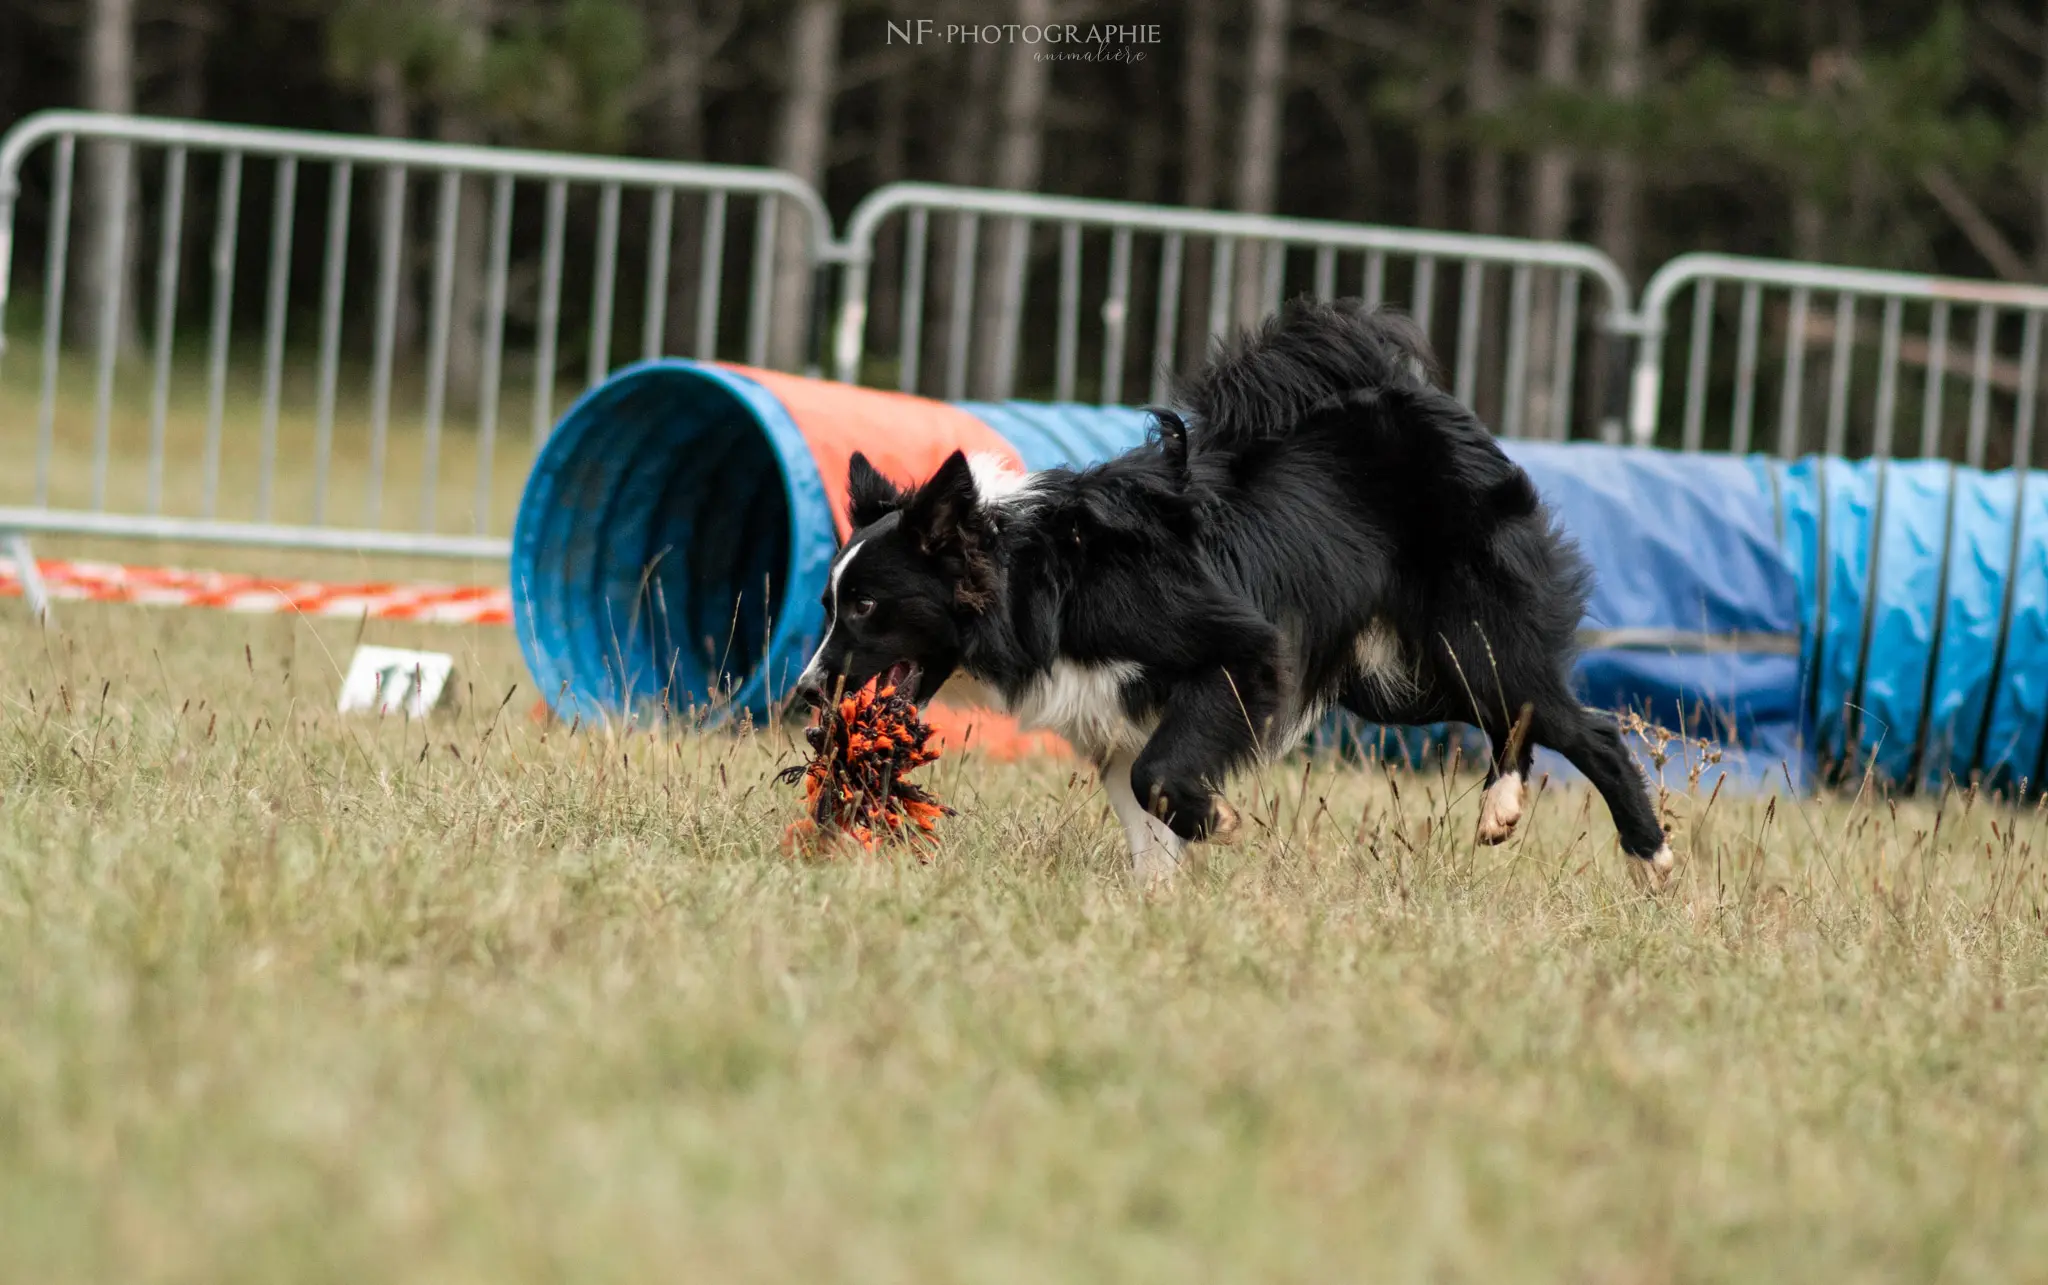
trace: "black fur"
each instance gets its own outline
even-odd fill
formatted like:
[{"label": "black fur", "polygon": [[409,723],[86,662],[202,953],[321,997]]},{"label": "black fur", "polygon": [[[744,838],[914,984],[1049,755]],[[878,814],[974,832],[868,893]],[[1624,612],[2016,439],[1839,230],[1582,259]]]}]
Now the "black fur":
[{"label": "black fur", "polygon": [[[1043,472],[1012,497],[979,497],[968,461],[956,454],[925,484],[901,491],[855,455],[849,483],[858,556],[845,563],[828,637],[805,680],[815,700],[833,675],[852,681],[914,665],[916,698],[926,699],[957,669],[1016,702],[1062,663],[1136,666],[1119,690],[1125,716],[1151,731],[1132,767],[1132,789],[1184,838],[1200,838],[1215,819],[1212,801],[1231,772],[1290,745],[1320,712],[1338,705],[1376,723],[1476,723],[1494,746],[1490,775],[1527,771],[1534,744],[1550,745],[1581,769],[1608,800],[1625,850],[1647,859],[1665,843],[1644,783],[1609,716],[1581,708],[1570,692],[1569,671],[1589,575],[1529,482],[1470,411],[1429,382],[1433,367],[1423,336],[1405,317],[1301,300],[1226,350],[1177,393],[1194,422],[1160,412],[1154,441],[1092,469]],[[1361,638],[1368,656],[1399,656],[1395,669],[1361,670]],[[1105,762],[1108,748],[1076,746]]]}]

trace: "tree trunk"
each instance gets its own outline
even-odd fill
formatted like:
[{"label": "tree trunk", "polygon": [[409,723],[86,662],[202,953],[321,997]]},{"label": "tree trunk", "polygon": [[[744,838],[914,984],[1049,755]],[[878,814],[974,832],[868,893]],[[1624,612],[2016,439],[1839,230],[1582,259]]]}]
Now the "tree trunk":
[{"label": "tree trunk", "polygon": [[[900,343],[899,322],[902,299],[902,276],[909,221],[898,220],[892,234],[879,238],[870,277],[868,322],[878,351],[898,352]],[[905,74],[885,77],[879,87],[878,119],[872,156],[872,184],[878,189],[903,179],[907,169],[907,135],[911,77]]]},{"label": "tree trunk", "polygon": [[[986,306],[976,310],[980,340],[977,364],[980,385],[990,397],[1008,397],[1014,392],[1015,360],[1022,343],[1025,281],[1029,271],[1029,222],[1006,219],[988,230],[994,234],[993,252],[984,257],[979,298]],[[1003,48],[1009,65],[1005,76],[995,157],[994,185],[1003,190],[1034,192],[1041,182],[1043,131],[1050,65],[1039,57],[1039,47],[1020,42]],[[1011,14],[1017,24],[1042,26],[1052,21],[1052,0],[1016,0]]]},{"label": "tree trunk", "polygon": [[[1614,148],[1602,157],[1598,237],[1602,247],[1626,273],[1634,275],[1641,255],[1641,164],[1629,148]],[[1646,34],[1647,0],[1611,0],[1607,50],[1606,87],[1609,97],[1619,106],[1630,107],[1640,96],[1643,86],[1643,56]]]},{"label": "tree trunk", "polygon": [[[483,261],[489,220],[486,212],[493,193],[484,179],[464,177],[456,185],[461,196],[455,207],[455,257],[449,312],[449,405],[472,411],[477,403],[477,379],[483,370]],[[481,67],[492,23],[492,0],[440,0],[441,13],[458,34],[464,66]],[[444,143],[480,143],[486,139],[462,94],[453,94],[454,102],[442,102],[435,131]],[[437,183],[431,237],[438,253],[440,198]]]},{"label": "tree trunk", "polygon": [[[842,0],[801,0],[791,21],[787,80],[777,123],[772,163],[820,190],[824,185],[831,112],[834,99],[842,9]],[[779,369],[801,369],[816,357],[806,350],[810,330],[813,268],[808,231],[796,211],[784,210],[780,222],[771,319],[770,365]]]},{"label": "tree trunk", "polygon": [[[1578,83],[1578,49],[1584,25],[1585,0],[1543,0],[1538,75],[1540,83],[1548,90],[1570,90]],[[1531,197],[1531,235],[1540,240],[1562,239],[1569,230],[1573,160],[1569,149],[1559,144],[1544,147],[1535,158]]]},{"label": "tree trunk", "polygon": [[26,111],[24,87],[28,59],[25,54],[27,35],[27,18],[16,6],[0,6],[0,119],[12,120]]},{"label": "tree trunk", "polygon": [[[941,165],[941,181],[952,185],[977,186],[985,181],[991,123],[989,107],[1000,68],[997,46],[977,43],[968,48],[962,97],[953,100],[961,104]],[[956,277],[956,261],[961,235],[961,220],[950,216],[934,216],[931,235],[931,306],[924,325],[921,385],[946,392],[949,341]],[[985,251],[985,231],[977,248]]]},{"label": "tree trunk", "polygon": [[[1823,240],[1826,233],[1827,212],[1814,193],[1812,186],[1798,174],[1787,176],[1792,189],[1793,258],[1810,261],[1823,258]],[[1813,57],[1828,46],[1828,5],[1825,0],[1805,0],[1801,13],[1802,29],[1809,58],[1808,94],[1817,93],[1820,73],[1819,60]]]},{"label": "tree trunk", "polygon": [[[489,183],[479,177],[463,177],[458,184],[459,195],[453,251],[451,303],[447,369],[449,405],[467,411],[478,405],[482,347],[483,271],[487,253],[488,203],[493,199]],[[459,35],[464,63],[473,68],[481,65],[489,38],[493,0],[440,0],[443,15]],[[483,129],[457,94],[458,101],[443,104],[437,118],[439,140],[463,145],[486,142]],[[439,194],[437,185],[431,234],[438,251]]]},{"label": "tree trunk", "polygon": [[[1245,98],[1235,159],[1234,202],[1239,211],[1265,214],[1275,210],[1282,148],[1282,124],[1287,81],[1287,47],[1291,20],[1289,0],[1252,0],[1252,28]],[[1265,309],[1264,280],[1268,253],[1282,253],[1275,247],[1239,246],[1233,313],[1239,325],[1254,325]]]},{"label": "tree trunk", "polygon": [[991,120],[988,106],[1000,67],[997,47],[991,44],[975,44],[969,48],[964,99],[953,100],[960,105],[950,146],[942,165],[942,181],[950,185],[976,186],[985,182]]},{"label": "tree trunk", "polygon": [[1217,27],[1216,0],[1189,0],[1186,21],[1188,25],[1187,50],[1182,89],[1182,204],[1191,208],[1208,208],[1215,203],[1217,183],[1216,140],[1218,127],[1217,82]]},{"label": "tree trunk", "polygon": [[1170,101],[1170,91],[1161,60],[1149,59],[1134,71],[1140,78],[1141,93],[1126,108],[1133,118],[1122,188],[1123,199],[1139,203],[1157,203],[1167,198],[1161,194],[1169,158],[1170,144],[1162,108]]},{"label": "tree trunk", "polygon": [[[704,160],[704,108],[706,59],[710,43],[697,0],[653,0],[648,17],[654,101],[650,131],[659,155],[668,160],[689,161]],[[676,211],[677,245],[688,249],[672,256],[662,349],[669,354],[695,354],[698,350],[696,299],[701,269],[701,239],[705,229],[702,198],[679,193]]]},{"label": "tree trunk", "polygon": [[1795,192],[1792,205],[1792,242],[1791,257],[1803,261],[1820,261],[1828,257],[1824,249],[1826,222],[1825,212],[1819,201],[1804,192]]},{"label": "tree trunk", "polygon": [[[134,293],[135,202],[132,148],[125,143],[89,143],[80,204],[86,236],[86,255],[76,263],[80,289],[74,300],[67,301],[74,337],[81,343],[99,343],[103,327],[111,320],[117,352],[125,358],[139,350]],[[133,0],[89,0],[83,55],[83,98],[89,110],[129,115],[134,111],[135,18]]]},{"label": "tree trunk", "polygon": [[[381,59],[371,68],[370,81],[372,128],[380,137],[410,138],[412,109],[402,70],[394,59]],[[399,262],[399,280],[395,303],[393,333],[395,351],[403,355],[415,351],[420,332],[420,317],[417,291],[418,267],[416,229],[408,217],[402,229]],[[399,180],[396,174],[388,170],[380,176],[379,182],[386,187]],[[418,205],[409,189],[406,203],[409,208]],[[376,235],[383,235],[380,221]],[[384,208],[380,195],[378,209]]]},{"label": "tree trunk", "polygon": [[[207,109],[207,64],[212,42],[223,16],[213,0],[188,0],[174,9],[170,45],[171,78],[161,109],[171,117],[192,120],[204,119]],[[178,272],[179,281],[188,283],[205,280],[205,258],[210,248],[206,238],[188,233],[180,240]]]},{"label": "tree trunk", "polygon": [[[2048,162],[2043,162],[2036,181],[2036,189],[2038,229],[2035,249],[2036,271],[2040,280],[2048,281]],[[2040,107],[2044,116],[2048,116],[2048,5],[2044,5],[2043,19],[2040,26],[2042,67],[2040,83]]]},{"label": "tree trunk", "polygon": [[[1204,209],[1215,206],[1218,193],[1218,142],[1220,138],[1218,28],[1217,0],[1189,0],[1187,50],[1182,82],[1181,201],[1187,208]],[[1209,255],[1185,248],[1181,279],[1181,300],[1177,351],[1180,368],[1189,368],[1200,362],[1206,354],[1211,262]]]},{"label": "tree trunk", "polygon": [[[1552,410],[1562,382],[1571,378],[1571,371],[1556,366],[1558,278],[1554,272],[1536,272],[1527,337],[1524,420],[1511,426],[1519,435],[1546,435],[1551,429]],[[1538,76],[1545,89],[1563,91],[1577,87],[1579,49],[1585,21],[1585,0],[1542,0]],[[1569,233],[1572,208],[1573,156],[1565,146],[1546,146],[1536,157],[1532,182],[1530,234],[1538,240],[1563,240]],[[1512,372],[1502,368],[1503,408],[1512,391],[1506,387]]]},{"label": "tree trunk", "polygon": [[[1642,165],[1631,146],[1609,149],[1602,157],[1597,236],[1600,245],[1633,281],[1643,256]],[[1648,0],[1610,0],[1605,80],[1607,93],[1619,109],[1632,111],[1643,90]],[[1586,403],[1599,417],[1602,440],[1620,441],[1622,435],[1617,398],[1621,390],[1618,372],[1623,368],[1613,349],[1625,341],[1613,336],[1602,336],[1592,357]]]},{"label": "tree trunk", "polygon": [[[1472,45],[1467,70],[1466,95],[1468,113],[1476,117],[1493,117],[1505,111],[1507,92],[1502,56],[1502,0],[1477,0],[1473,12]],[[1471,155],[1469,226],[1473,232],[1495,236],[1504,232],[1506,160],[1499,146],[1491,142],[1480,142]],[[1475,359],[1482,374],[1497,364],[1499,347],[1496,331],[1497,310],[1488,295],[1482,294],[1478,354],[1470,356],[1447,350],[1446,370],[1456,361]],[[1490,409],[1485,400],[1489,391],[1486,379],[1475,383],[1475,412],[1484,415]],[[1432,316],[1454,326],[1457,318],[1432,308]],[[1435,284],[1440,294],[1445,283],[1440,278]]]},{"label": "tree trunk", "polygon": [[[481,177],[467,176],[458,181],[459,196],[453,252],[453,263],[447,375],[450,405],[465,410],[474,409],[478,400],[481,369],[483,310],[483,271],[487,255],[488,207],[494,198],[490,184]],[[449,143],[476,143],[484,141],[482,133],[464,113],[444,113],[438,137]],[[436,184],[434,237],[438,246],[438,188]]]},{"label": "tree trunk", "polygon": [[[1476,117],[1500,112],[1505,106],[1505,87],[1501,61],[1500,30],[1502,0],[1478,0],[1473,10],[1472,42],[1466,89],[1468,111]],[[1472,231],[1487,234],[1502,232],[1504,199],[1504,159],[1499,147],[1486,142],[1475,149],[1472,159],[1469,223]]]},{"label": "tree trunk", "polygon": [[[959,106],[940,163],[941,182],[970,187],[981,183],[987,153],[990,118],[988,105],[997,72],[996,49],[991,45],[976,44],[966,49],[965,84],[957,86]],[[961,220],[937,215],[931,224],[931,306],[926,316],[920,365],[925,386],[943,389],[953,295],[956,288],[956,259],[961,233]]]},{"label": "tree trunk", "polygon": [[709,35],[698,0],[651,0],[647,26],[653,53],[649,70],[654,97],[652,133],[662,159],[685,161],[704,160],[704,99]]},{"label": "tree trunk", "polygon": [[163,108],[171,116],[186,119],[199,119],[205,114],[207,58],[218,15],[210,2],[189,2],[176,7],[171,41],[172,80]]},{"label": "tree trunk", "polygon": [[1418,227],[1433,230],[1449,228],[1449,205],[1446,149],[1434,130],[1426,122],[1419,132],[1417,140],[1417,175],[1414,219]]},{"label": "tree trunk", "polygon": [[[1009,64],[1004,86],[1000,132],[997,140],[994,185],[1004,190],[1031,191],[1038,187],[1042,165],[1043,122],[1047,93],[1049,64],[1038,58],[1034,47],[1020,43],[1006,48]],[[1052,0],[1016,0],[1015,14],[1018,24],[1043,26],[1052,20]]]}]

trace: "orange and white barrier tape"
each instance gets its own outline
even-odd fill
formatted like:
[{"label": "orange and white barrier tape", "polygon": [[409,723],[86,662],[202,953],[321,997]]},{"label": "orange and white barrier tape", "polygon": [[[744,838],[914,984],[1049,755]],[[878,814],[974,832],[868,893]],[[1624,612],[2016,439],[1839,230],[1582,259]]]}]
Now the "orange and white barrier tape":
[{"label": "orange and white barrier tape", "polygon": [[[378,582],[341,584],[227,573],[52,559],[36,563],[52,600],[136,603],[149,605],[205,607],[245,613],[288,613],[312,617],[369,618],[451,624],[509,625],[512,619],[510,591],[495,587]],[[1036,754],[1070,755],[1063,742],[1047,733],[1022,733],[1009,718],[983,710],[935,704],[927,710],[927,719],[945,743],[977,747],[995,757],[1007,759]],[[0,596],[20,596],[23,591],[16,564],[0,559]],[[545,702],[535,709],[536,716],[546,717]]]},{"label": "orange and white barrier tape", "polygon": [[[217,572],[131,566],[89,561],[38,560],[38,566],[50,599],[206,607],[246,613],[286,613],[325,617],[392,619],[454,624],[510,624],[511,598],[506,588],[381,582],[339,584]],[[16,565],[0,560],[0,595],[19,596],[23,591]]]}]

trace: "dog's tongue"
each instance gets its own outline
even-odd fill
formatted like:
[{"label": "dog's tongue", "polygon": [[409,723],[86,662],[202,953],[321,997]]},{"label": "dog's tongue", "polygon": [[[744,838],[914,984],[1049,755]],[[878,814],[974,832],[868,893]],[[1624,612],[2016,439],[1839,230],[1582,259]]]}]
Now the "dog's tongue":
[{"label": "dog's tongue", "polygon": [[891,666],[884,675],[882,686],[886,688],[893,688],[901,692],[916,672],[916,666],[910,661],[899,661]]}]

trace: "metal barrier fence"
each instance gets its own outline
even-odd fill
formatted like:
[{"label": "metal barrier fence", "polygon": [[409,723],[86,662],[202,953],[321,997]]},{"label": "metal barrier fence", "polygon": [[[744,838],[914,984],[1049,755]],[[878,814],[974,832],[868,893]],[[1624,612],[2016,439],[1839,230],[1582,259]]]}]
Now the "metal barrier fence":
[{"label": "metal barrier fence", "polygon": [[[25,119],[0,140],[0,418],[17,467],[0,472],[0,534],[19,558],[22,533],[54,532],[500,558],[526,461],[571,395],[626,359],[670,353],[790,366],[816,349],[783,341],[817,272],[840,267],[830,351],[835,377],[954,398],[1026,396],[1105,403],[1167,398],[1171,376],[1290,294],[1354,295],[1407,308],[1446,357],[1453,390],[1506,436],[1620,438],[1623,393],[1630,439],[1688,449],[1941,456],[1984,467],[2031,463],[2046,288],[1705,255],[1681,256],[1653,275],[1638,310],[1617,265],[1586,246],[915,184],[884,187],[858,204],[840,241],[817,193],[778,170],[615,159],[51,111]],[[1634,342],[1632,375],[1581,359],[1596,344],[1625,361]],[[507,414],[526,423],[519,449],[500,449]],[[303,206],[318,228],[298,255]],[[205,322],[183,343],[178,324],[196,312]]]},{"label": "metal barrier fence", "polygon": [[1199,363],[1214,340],[1274,310],[1290,294],[1351,295],[1404,306],[1448,356],[1453,390],[1509,436],[1564,438],[1575,435],[1581,347],[1629,318],[1630,286],[1611,259],[1586,246],[917,184],[895,184],[869,195],[855,210],[848,226],[834,347],[837,378],[956,398],[1024,395],[1111,404],[1141,393],[1163,402],[1172,372]]},{"label": "metal barrier fence", "polygon": [[[1813,452],[1850,456],[1948,458],[1977,467],[2025,467],[2030,463],[2047,288],[1704,254],[1676,258],[1653,275],[1644,292],[1630,409],[1631,440],[1685,449],[1766,450],[1787,458]],[[1682,357],[1682,375],[1675,383],[1664,378],[1667,350]]]},{"label": "metal barrier fence", "polygon": [[[0,141],[0,399],[16,464],[0,481],[0,532],[59,532],[499,559],[526,462],[577,385],[597,383],[616,362],[675,351],[767,364],[779,278],[808,273],[830,256],[830,219],[815,192],[779,170],[627,160],[51,111],[25,119]],[[35,374],[11,349],[7,303],[16,255],[26,226],[41,229],[40,359]],[[499,441],[511,394],[526,397],[524,440],[507,452]],[[319,257],[293,255],[303,205],[318,213]],[[179,321],[196,308],[206,317],[203,346],[179,342]],[[287,360],[287,338],[315,333],[312,368]],[[268,207],[267,236],[243,236],[244,210]],[[260,341],[241,343],[236,317],[260,309]],[[33,447],[16,434],[35,386]],[[91,353],[84,371],[65,353],[67,332]],[[73,274],[86,277],[85,317],[71,299]],[[147,262],[149,323],[135,323],[142,286]],[[409,237],[408,220],[429,216],[431,237]],[[72,249],[75,221],[91,239],[82,254]],[[423,348],[419,365],[398,360],[407,346]],[[742,325],[729,319],[732,300],[745,300]],[[77,182],[81,151],[93,183]],[[65,391],[90,380],[89,399]],[[188,244],[206,238],[203,261]]]}]

